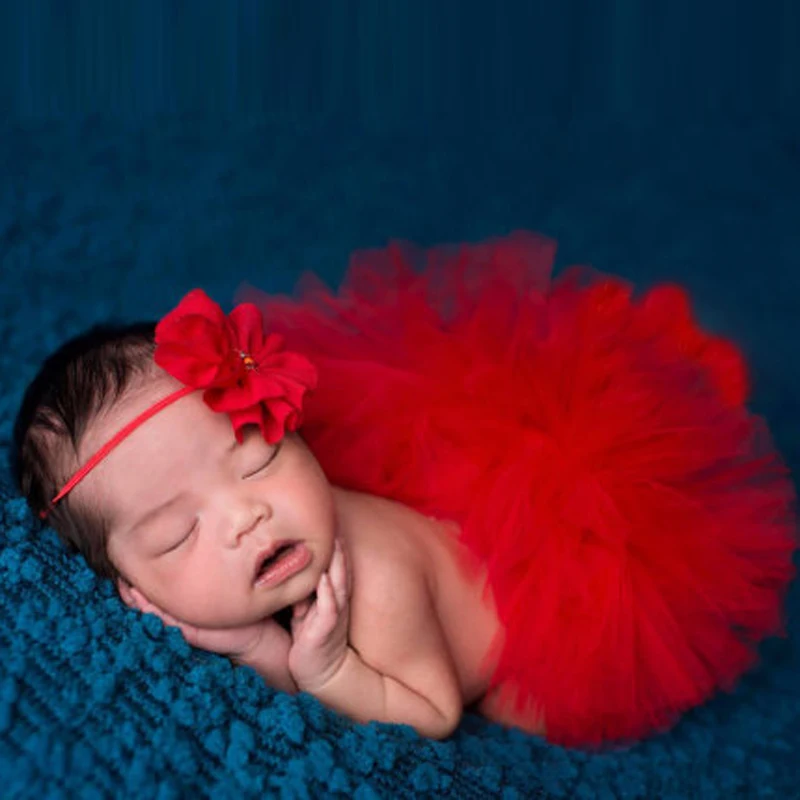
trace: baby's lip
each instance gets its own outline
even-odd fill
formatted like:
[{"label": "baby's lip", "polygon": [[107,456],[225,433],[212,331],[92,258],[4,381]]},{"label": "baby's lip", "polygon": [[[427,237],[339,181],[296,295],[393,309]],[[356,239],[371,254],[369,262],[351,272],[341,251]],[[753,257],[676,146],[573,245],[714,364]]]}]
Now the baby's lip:
[{"label": "baby's lip", "polygon": [[254,582],[258,579],[261,571],[261,568],[265,560],[271,557],[281,548],[295,543],[295,540],[284,539],[286,540],[277,540],[262,550],[258,553],[255,561],[253,577]]}]

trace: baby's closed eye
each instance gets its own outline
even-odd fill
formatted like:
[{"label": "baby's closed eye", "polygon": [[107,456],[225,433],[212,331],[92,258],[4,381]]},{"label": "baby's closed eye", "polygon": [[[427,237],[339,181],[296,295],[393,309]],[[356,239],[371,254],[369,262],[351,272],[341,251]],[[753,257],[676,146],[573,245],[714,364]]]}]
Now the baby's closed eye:
[{"label": "baby's closed eye", "polygon": [[161,555],[165,555],[178,549],[182,545],[187,542],[198,526],[198,521],[196,518],[191,527],[188,531],[181,535],[179,539],[173,544],[168,547]]},{"label": "baby's closed eye", "polygon": [[282,447],[283,439],[274,445],[270,446],[270,451],[265,461],[263,457],[257,463],[254,468],[247,470],[243,476],[244,479],[258,476],[272,464]]}]

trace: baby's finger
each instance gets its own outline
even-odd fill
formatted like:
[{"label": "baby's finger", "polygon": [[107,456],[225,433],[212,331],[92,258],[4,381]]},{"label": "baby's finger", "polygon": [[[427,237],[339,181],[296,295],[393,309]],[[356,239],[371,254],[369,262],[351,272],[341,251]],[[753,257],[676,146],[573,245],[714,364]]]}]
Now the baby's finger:
[{"label": "baby's finger", "polygon": [[327,573],[323,573],[320,579],[317,590],[317,610],[319,618],[322,620],[322,624],[326,626],[331,623],[335,622],[338,612],[330,577]]},{"label": "baby's finger", "polygon": [[199,631],[194,627],[182,622],[170,614],[146,599],[141,594],[138,602],[141,612],[147,614],[151,614],[159,618],[165,626],[179,629],[186,641],[193,646],[203,646],[198,644]]},{"label": "baby's finger", "polygon": [[290,628],[292,637],[295,638],[299,635],[304,625],[306,620],[306,616],[301,616],[293,614],[290,620]]},{"label": "baby's finger", "polygon": [[167,626],[177,627],[183,630],[186,627],[184,623],[181,622],[171,615],[166,612],[162,611],[156,612]]},{"label": "baby's finger", "polygon": [[176,626],[177,624],[173,618],[165,612],[146,599],[142,598],[140,602],[140,609],[143,613],[152,614],[158,617],[165,625],[172,626]]},{"label": "baby's finger", "polygon": [[150,601],[140,592],[136,588],[131,588],[131,595],[135,603],[135,607],[143,613],[147,613],[156,615],[163,621],[168,624],[175,624],[173,618],[160,608]]},{"label": "baby's finger", "polygon": [[187,643],[194,647],[204,649],[205,642],[198,628],[184,624],[180,624],[176,622],[174,627],[178,627]]},{"label": "baby's finger", "polygon": [[313,627],[318,614],[318,606],[316,601],[312,602],[309,598],[300,602],[294,606],[293,613],[290,623],[293,637],[299,635]]},{"label": "baby's finger", "polygon": [[196,647],[203,647],[198,629],[180,621],[153,605],[148,603],[148,607],[143,609],[144,613],[152,614],[158,617],[166,627],[177,628],[189,645]]},{"label": "baby's finger", "polygon": [[346,588],[347,595],[348,601],[352,595],[353,581],[353,574],[351,569],[349,560],[346,554],[345,555]]},{"label": "baby's finger", "polygon": [[329,571],[330,580],[338,609],[341,610],[346,606],[348,594],[348,580],[346,556],[341,542],[337,539],[335,543],[334,552]]},{"label": "baby's finger", "polygon": [[311,606],[311,602],[308,598],[304,600],[300,601],[293,606],[292,620],[301,620],[306,616]]}]

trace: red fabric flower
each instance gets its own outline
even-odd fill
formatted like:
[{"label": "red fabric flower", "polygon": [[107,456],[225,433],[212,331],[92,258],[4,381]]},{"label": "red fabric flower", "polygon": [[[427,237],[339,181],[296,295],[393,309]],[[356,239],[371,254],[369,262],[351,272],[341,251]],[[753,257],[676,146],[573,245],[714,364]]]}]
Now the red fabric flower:
[{"label": "red fabric flower", "polygon": [[251,303],[240,303],[228,316],[199,288],[188,293],[174,310],[165,316],[156,327],[155,362],[184,385],[204,390],[203,400],[215,411],[228,413],[237,439],[242,442],[242,428],[249,424],[257,424],[267,442],[276,443],[288,431],[295,431],[302,422],[302,405],[305,394],[316,386],[317,374],[315,367],[302,355],[284,350],[284,338],[276,334],[265,334],[260,310]]}]

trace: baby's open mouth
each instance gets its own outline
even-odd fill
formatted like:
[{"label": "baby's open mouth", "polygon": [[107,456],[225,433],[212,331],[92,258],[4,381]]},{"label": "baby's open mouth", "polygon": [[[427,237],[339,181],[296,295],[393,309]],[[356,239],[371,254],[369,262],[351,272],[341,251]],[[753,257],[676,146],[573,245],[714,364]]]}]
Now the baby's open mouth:
[{"label": "baby's open mouth", "polygon": [[256,579],[273,565],[279,561],[288,551],[292,549],[294,543],[286,543],[279,546],[272,555],[268,556],[262,560],[257,570]]},{"label": "baby's open mouth", "polygon": [[254,581],[257,586],[272,586],[280,583],[306,566],[312,555],[303,542],[281,542],[269,555],[260,558],[257,564]]}]

